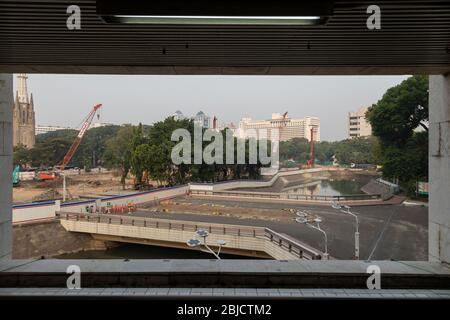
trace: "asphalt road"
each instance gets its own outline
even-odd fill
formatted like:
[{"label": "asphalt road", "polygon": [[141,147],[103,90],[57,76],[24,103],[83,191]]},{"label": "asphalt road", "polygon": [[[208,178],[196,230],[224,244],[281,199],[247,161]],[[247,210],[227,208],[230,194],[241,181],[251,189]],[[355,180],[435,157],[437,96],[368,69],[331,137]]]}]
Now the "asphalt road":
[{"label": "asphalt road", "polygon": [[[358,214],[360,234],[360,258],[375,260],[428,260],[428,208],[420,206],[390,205],[381,205],[379,206],[369,206],[353,207],[352,211]],[[286,208],[307,209],[324,219],[320,226],[328,233],[328,246],[330,255],[338,259],[352,259],[354,254],[354,242],[355,222],[354,218],[331,208],[324,207],[273,203],[250,202],[246,201],[240,202],[233,200],[218,200],[190,199],[186,202],[199,203],[211,203],[232,206],[255,208]],[[139,216],[183,220],[258,226],[270,228],[275,231],[287,234],[315,248],[323,250],[323,235],[315,230],[294,222],[290,223],[276,222],[264,220],[246,219],[218,216],[198,215],[190,213],[177,213],[149,212],[141,211],[134,214]]]}]

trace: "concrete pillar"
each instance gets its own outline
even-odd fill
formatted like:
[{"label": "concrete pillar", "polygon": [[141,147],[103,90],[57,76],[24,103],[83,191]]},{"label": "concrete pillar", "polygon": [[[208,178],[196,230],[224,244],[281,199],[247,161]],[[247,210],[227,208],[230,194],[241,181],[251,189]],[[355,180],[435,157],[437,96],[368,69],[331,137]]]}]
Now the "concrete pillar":
[{"label": "concrete pillar", "polygon": [[12,190],[13,150],[12,143],[13,139],[12,134],[12,119],[13,97],[13,74],[0,74],[0,259],[10,259],[12,250]]},{"label": "concrete pillar", "polygon": [[430,183],[429,208],[429,257],[430,261],[437,261],[450,263],[450,76],[437,75],[439,76],[430,76],[429,85],[429,104],[430,110],[429,115],[430,119],[429,134],[429,179]]}]

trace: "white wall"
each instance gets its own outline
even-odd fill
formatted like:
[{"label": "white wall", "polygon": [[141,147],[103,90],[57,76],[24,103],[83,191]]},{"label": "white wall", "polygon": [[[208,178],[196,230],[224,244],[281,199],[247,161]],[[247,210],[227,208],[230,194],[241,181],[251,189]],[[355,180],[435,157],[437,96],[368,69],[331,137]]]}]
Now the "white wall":
[{"label": "white wall", "polygon": [[28,172],[24,171],[26,172],[19,172],[19,177],[20,181],[31,181],[33,180],[35,176],[35,172]]},{"label": "white wall", "polygon": [[0,74],[0,259],[4,258],[8,259],[11,257],[12,245],[12,229],[11,225],[12,215],[11,209],[12,197],[12,186],[13,154],[12,141],[13,143],[12,130],[12,119],[13,97],[13,74]]},{"label": "white wall", "polygon": [[430,183],[429,204],[429,260],[450,263],[450,76],[430,76],[429,85],[430,96],[429,101],[429,179]]},{"label": "white wall", "polygon": [[324,171],[328,169],[317,168],[312,169],[296,170],[285,171],[279,172],[275,175],[268,181],[244,180],[239,180],[220,183],[190,183],[190,190],[201,191],[221,191],[233,189],[238,188],[247,188],[268,187],[272,186],[279,177],[302,174],[303,173],[312,173]]},{"label": "white wall", "polygon": [[21,205],[13,206],[13,224],[17,224],[24,223],[34,222],[51,219],[55,217],[55,213],[56,209],[55,201],[48,202],[38,203],[33,204]]},{"label": "white wall", "polygon": [[[53,219],[56,211],[86,212],[86,206],[95,206],[96,200],[86,200],[88,201],[83,201],[60,205],[61,207],[54,201],[47,202],[13,206],[13,224],[27,223],[44,220]],[[127,206],[130,202],[137,205],[154,201],[159,201],[176,197],[187,193],[189,186],[181,186],[171,188],[159,189],[122,196],[115,196],[101,199],[102,206],[106,206],[108,202],[114,205]]]}]

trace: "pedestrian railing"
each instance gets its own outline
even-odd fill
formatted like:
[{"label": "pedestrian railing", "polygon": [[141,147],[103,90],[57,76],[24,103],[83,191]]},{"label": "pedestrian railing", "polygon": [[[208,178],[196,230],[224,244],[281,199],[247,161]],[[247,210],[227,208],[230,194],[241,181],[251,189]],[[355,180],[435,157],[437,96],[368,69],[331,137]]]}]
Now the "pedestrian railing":
[{"label": "pedestrian railing", "polygon": [[307,195],[291,193],[284,193],[262,192],[238,191],[218,191],[196,190],[190,190],[191,195],[223,196],[230,197],[260,198],[269,199],[299,200],[306,201],[334,201],[367,200],[381,200],[381,194],[368,194],[346,195],[335,195],[331,196],[321,195]]},{"label": "pedestrian railing", "polygon": [[151,218],[124,215],[120,215],[66,212],[57,212],[56,217],[62,220],[91,222],[94,223],[102,223],[162,229],[180,231],[190,231],[194,232],[200,229],[206,230],[211,234],[259,238],[277,245],[283,250],[300,259],[315,260],[321,259],[321,253],[298,241],[291,239],[268,228],[261,227],[243,226],[224,224],[218,224],[188,221]]}]

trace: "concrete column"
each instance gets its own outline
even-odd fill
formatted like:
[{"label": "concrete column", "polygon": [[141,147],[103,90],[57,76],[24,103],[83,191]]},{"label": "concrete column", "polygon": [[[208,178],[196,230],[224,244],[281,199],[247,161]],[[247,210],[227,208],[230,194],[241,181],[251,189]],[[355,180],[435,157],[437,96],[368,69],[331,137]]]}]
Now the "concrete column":
[{"label": "concrete column", "polygon": [[430,118],[429,135],[429,179],[430,183],[429,208],[429,257],[430,261],[437,261],[450,263],[450,76],[439,76],[430,76],[429,85],[429,104],[430,110],[429,114]]},{"label": "concrete column", "polygon": [[12,143],[13,139],[12,134],[12,119],[13,97],[13,74],[0,74],[0,259],[7,259],[11,258],[12,246],[12,184],[13,150]]}]

